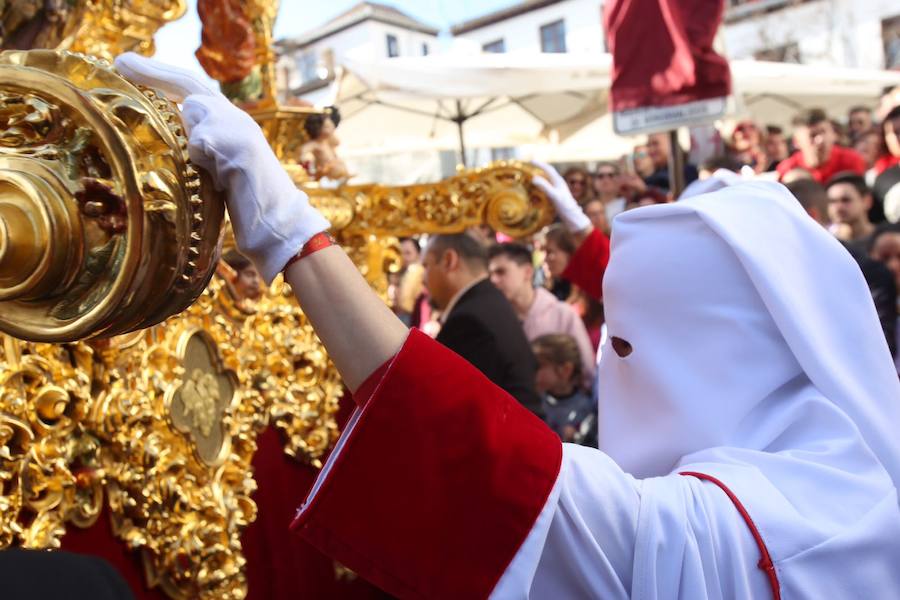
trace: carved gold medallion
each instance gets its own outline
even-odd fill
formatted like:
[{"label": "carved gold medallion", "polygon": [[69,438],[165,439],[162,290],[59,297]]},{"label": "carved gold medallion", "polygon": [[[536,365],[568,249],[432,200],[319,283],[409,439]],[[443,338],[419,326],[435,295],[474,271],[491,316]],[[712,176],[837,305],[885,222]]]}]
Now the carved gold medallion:
[{"label": "carved gold medallion", "polygon": [[209,335],[200,330],[185,332],[179,343],[178,353],[182,363],[183,376],[181,385],[173,388],[170,394],[169,413],[175,428],[191,437],[195,450],[202,461],[211,467],[221,463],[229,449],[230,443],[224,422],[227,410],[238,400],[236,375],[223,367],[217,349]]}]

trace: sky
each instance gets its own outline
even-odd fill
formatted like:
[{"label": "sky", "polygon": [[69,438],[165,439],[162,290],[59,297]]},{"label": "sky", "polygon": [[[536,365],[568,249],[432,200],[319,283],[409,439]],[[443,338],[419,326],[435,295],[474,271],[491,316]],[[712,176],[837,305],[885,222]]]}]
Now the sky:
[{"label": "sky", "polygon": [[[442,30],[449,29],[450,25],[479,16],[518,3],[517,0],[380,0],[384,4],[391,5],[413,16]],[[155,37],[157,49],[156,58],[201,73],[201,68],[193,54],[200,45],[200,23],[196,10],[196,0],[188,0],[188,10],[183,18],[162,28]],[[275,28],[275,39],[296,36],[319,26],[357,4],[359,0],[281,0],[278,19]]]}]

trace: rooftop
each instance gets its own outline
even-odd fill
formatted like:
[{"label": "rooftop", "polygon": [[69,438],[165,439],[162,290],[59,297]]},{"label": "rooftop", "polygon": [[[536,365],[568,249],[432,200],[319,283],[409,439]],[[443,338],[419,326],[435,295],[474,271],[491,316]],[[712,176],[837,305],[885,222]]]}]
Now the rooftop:
[{"label": "rooftop", "polygon": [[430,35],[438,35],[438,29],[411,16],[393,7],[379,3],[366,1],[357,4],[343,13],[331,19],[321,26],[295,37],[278,40],[275,44],[280,51],[288,51],[302,48],[368,20],[373,20],[379,22]]},{"label": "rooftop", "polygon": [[451,31],[453,35],[461,35],[499,22],[514,17],[564,1],[565,0],[525,0],[506,8],[498,10],[458,24],[451,27]]}]

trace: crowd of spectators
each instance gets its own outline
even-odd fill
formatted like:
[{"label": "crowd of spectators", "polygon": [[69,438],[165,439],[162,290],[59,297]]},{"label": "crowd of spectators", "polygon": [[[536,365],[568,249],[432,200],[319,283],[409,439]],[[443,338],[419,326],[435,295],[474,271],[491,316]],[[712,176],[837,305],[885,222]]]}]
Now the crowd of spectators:
[{"label": "crowd of spectators", "polygon": [[[540,417],[565,441],[596,445],[597,412],[592,393],[598,349],[604,336],[602,299],[579,288],[566,275],[583,239],[563,223],[555,223],[527,240],[509,241],[490,232],[432,236],[420,250],[419,239],[401,239],[402,270],[392,276],[391,301],[398,315],[408,324],[419,327],[461,354]],[[900,107],[887,102],[877,108],[853,107],[841,122],[819,108],[804,111],[793,118],[791,130],[746,120],[738,122],[727,137],[724,152],[705,158],[698,167],[686,162],[683,177],[686,184],[731,172],[731,177],[760,178],[784,182],[810,216],[836,237],[856,260],[869,285],[888,345],[900,372],[898,304],[900,274]],[[670,186],[671,140],[669,134],[652,134],[623,160],[600,163],[589,169],[579,164],[563,169],[561,181],[581,207],[593,230],[610,237],[617,214],[639,207],[679,200]]]}]

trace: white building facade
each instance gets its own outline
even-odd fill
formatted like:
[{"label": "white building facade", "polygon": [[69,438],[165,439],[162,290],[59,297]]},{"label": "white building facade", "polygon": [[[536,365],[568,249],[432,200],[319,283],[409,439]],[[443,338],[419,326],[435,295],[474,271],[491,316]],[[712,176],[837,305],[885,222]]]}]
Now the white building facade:
[{"label": "white building facade", "polygon": [[[770,60],[877,69],[889,68],[900,69],[900,0],[728,0],[722,38],[729,58]],[[325,103],[337,68],[346,58],[369,60],[396,56],[418,56],[440,52],[447,44],[438,39],[438,29],[391,7],[373,2],[361,2],[350,10],[302,36],[277,42],[279,87],[285,96],[298,96],[314,104]],[[599,53],[608,51],[602,21],[603,0],[525,0],[509,7],[451,26],[450,51],[469,53],[485,52],[526,53],[552,52]]]},{"label": "white building facade", "polygon": [[605,38],[602,26],[602,2],[598,0],[531,0],[456,25],[451,28],[455,46],[479,49],[486,52],[528,53],[549,52],[601,53],[606,51]]},{"label": "white building facade", "polygon": [[[722,34],[729,58],[787,61],[811,64],[877,69],[900,69],[900,3],[896,0],[728,0]],[[452,28],[455,45],[465,44],[486,52],[526,52],[559,51],[553,45],[554,35],[545,35],[550,28],[559,28],[565,40],[564,50],[570,52],[603,52],[607,49],[602,22],[602,0],[529,0],[457,25]]]},{"label": "white building facade", "polygon": [[724,37],[728,56],[733,59],[780,60],[815,65],[876,69],[900,69],[900,2],[893,0],[768,0],[747,1],[731,2],[725,18]]},{"label": "white building facade", "polygon": [[312,31],[300,37],[276,41],[278,86],[283,98],[298,97],[314,105],[327,104],[331,93],[330,85],[334,80],[337,68],[345,59],[369,60],[399,56],[423,56],[437,51],[439,30],[393,8],[373,2],[361,2],[349,10]]}]

